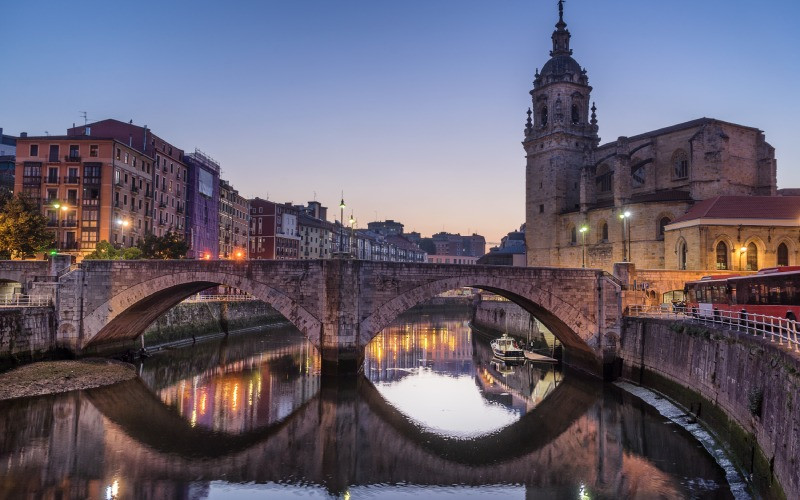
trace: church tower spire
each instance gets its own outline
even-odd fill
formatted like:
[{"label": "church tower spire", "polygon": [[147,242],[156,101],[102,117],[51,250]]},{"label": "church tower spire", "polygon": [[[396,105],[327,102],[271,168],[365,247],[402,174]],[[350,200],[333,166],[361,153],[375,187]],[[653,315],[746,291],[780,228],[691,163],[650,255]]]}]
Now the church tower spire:
[{"label": "church tower spire", "polygon": [[549,59],[535,75],[531,92],[531,108],[532,122],[526,122],[523,143],[526,153],[526,234],[528,265],[533,266],[559,265],[559,255],[550,252],[553,237],[564,232],[558,225],[559,214],[578,211],[581,207],[580,183],[583,170],[598,142],[596,118],[590,119],[591,91],[587,73],[572,56],[573,52],[570,46],[571,35],[564,20],[564,0],[558,0],[559,15],[552,37],[553,44]]},{"label": "church tower spire", "polygon": [[564,0],[559,0],[558,4],[559,10],[559,21],[555,24],[556,29],[552,35],[553,49],[550,53],[551,56],[564,55],[568,56],[572,55],[572,51],[569,47],[569,43],[571,35],[566,28],[567,25],[563,18],[563,6]]}]

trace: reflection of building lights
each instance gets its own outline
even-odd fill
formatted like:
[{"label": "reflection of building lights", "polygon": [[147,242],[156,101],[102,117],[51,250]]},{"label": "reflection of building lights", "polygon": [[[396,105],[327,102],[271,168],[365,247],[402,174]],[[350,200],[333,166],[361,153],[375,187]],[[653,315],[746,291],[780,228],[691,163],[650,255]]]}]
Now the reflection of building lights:
[{"label": "reflection of building lights", "polygon": [[579,500],[590,500],[590,496],[586,490],[586,486],[582,483],[580,485],[579,493],[579,497],[578,495]]},{"label": "reflection of building lights", "polygon": [[118,498],[119,492],[119,481],[114,479],[113,483],[106,488],[106,500],[112,500]]}]

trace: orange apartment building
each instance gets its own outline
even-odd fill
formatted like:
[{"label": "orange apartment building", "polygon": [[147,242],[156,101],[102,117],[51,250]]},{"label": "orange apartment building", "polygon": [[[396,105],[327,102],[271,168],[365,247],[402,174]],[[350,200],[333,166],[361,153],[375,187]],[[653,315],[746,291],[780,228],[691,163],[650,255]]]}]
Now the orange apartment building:
[{"label": "orange apartment building", "polygon": [[56,246],[59,251],[73,254],[80,258],[94,250],[98,241],[106,240],[120,247],[130,247],[154,227],[150,212],[153,208],[152,179],[154,166],[152,158],[123,142],[112,138],[91,136],[44,136],[32,137],[22,134],[18,141],[14,192],[22,194],[39,205],[55,235]]}]

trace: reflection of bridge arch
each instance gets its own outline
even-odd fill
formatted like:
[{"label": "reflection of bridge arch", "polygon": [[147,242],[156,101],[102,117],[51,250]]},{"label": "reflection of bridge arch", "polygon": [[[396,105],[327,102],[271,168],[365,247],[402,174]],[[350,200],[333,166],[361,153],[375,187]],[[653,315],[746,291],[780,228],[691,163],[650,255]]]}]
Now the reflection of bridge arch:
[{"label": "reflection of bridge arch", "polygon": [[361,342],[364,346],[381,331],[395,321],[400,314],[447,291],[467,287],[477,288],[491,292],[506,298],[517,304],[541,321],[546,326],[568,347],[585,351],[590,351],[598,325],[596,320],[587,316],[581,309],[582,304],[570,302],[559,296],[553,282],[545,282],[550,287],[544,288],[545,283],[488,274],[479,274],[474,276],[467,275],[428,282],[395,297],[378,308],[369,316],[361,322],[360,337]]},{"label": "reflection of bridge arch", "polygon": [[150,324],[167,311],[185,299],[205,289],[219,285],[225,285],[237,288],[270,305],[290,321],[318,348],[320,341],[320,321],[309,312],[281,291],[263,282],[245,276],[211,271],[195,271],[166,274],[136,284],[112,296],[89,312],[85,318],[87,346],[118,340],[134,339],[140,335]]},{"label": "reflection of bridge arch", "polygon": [[[358,416],[352,420],[364,428],[358,433],[346,432],[352,440],[363,435],[373,443],[385,440],[387,426],[395,431],[390,435],[403,437],[405,448],[411,443],[415,449],[448,462],[472,465],[507,462],[546,446],[552,440],[567,430],[578,418],[586,413],[595,400],[594,384],[572,377],[566,379],[535,409],[516,422],[495,432],[473,439],[458,439],[445,437],[423,429],[387,402],[372,384],[361,376],[356,385],[358,389],[329,386],[281,421],[240,435],[225,434],[194,426],[167,406],[142,383],[136,380],[117,385],[87,391],[88,397],[97,409],[136,442],[158,452],[191,460],[199,459],[225,462],[224,457],[250,455],[256,450],[273,449],[278,456],[288,443],[321,443],[327,440],[347,440],[347,436],[340,436],[341,429],[325,418],[323,409],[345,406],[345,413],[357,412]],[[386,443],[386,449],[397,449],[397,443]],[[338,445],[349,447],[358,444],[345,442]],[[316,451],[308,459],[315,459]],[[339,407],[334,413],[343,411]]]}]

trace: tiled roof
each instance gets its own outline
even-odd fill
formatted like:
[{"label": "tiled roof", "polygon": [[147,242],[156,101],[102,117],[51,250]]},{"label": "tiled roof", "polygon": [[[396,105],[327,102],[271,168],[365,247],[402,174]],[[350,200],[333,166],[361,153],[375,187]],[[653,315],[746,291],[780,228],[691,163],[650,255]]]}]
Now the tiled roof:
[{"label": "tiled roof", "polygon": [[685,215],[674,220],[671,224],[699,219],[751,219],[800,220],[800,196],[719,196],[696,203]]}]

